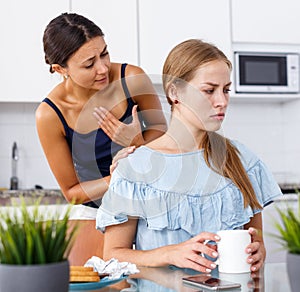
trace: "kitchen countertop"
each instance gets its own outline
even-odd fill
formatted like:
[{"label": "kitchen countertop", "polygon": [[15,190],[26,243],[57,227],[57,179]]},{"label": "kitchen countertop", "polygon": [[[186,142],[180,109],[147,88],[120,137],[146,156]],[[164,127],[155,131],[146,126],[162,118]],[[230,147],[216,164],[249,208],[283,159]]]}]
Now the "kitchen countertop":
[{"label": "kitchen countertop", "polygon": [[[23,200],[30,209],[35,207],[33,206],[38,202],[39,204],[39,210],[47,215],[45,218],[52,218],[54,214],[58,213],[62,216],[69,209],[70,204],[64,197],[62,193],[59,189],[22,189],[20,190],[0,190],[0,212],[4,211],[13,212],[16,207],[18,208]],[[96,216],[97,209],[85,206],[81,204],[76,204],[71,207],[70,220],[90,220]]]},{"label": "kitchen countertop", "polygon": [[68,204],[62,193],[60,189],[22,189],[18,190],[0,190],[0,206],[11,206],[19,203],[22,197],[28,205],[33,205],[37,200],[41,200],[40,204]]},{"label": "kitchen countertop", "polygon": [[[117,284],[102,289],[94,290],[95,291],[105,291],[109,292],[122,291],[129,291],[133,292],[138,291],[149,291],[172,292],[192,292],[203,291],[196,287],[187,286],[182,283],[182,277],[194,274],[198,274],[200,273],[188,269],[188,271],[181,269],[162,267],[164,268],[155,268],[139,267],[140,273],[132,275],[127,279]],[[291,291],[285,263],[266,263],[264,267],[255,278],[251,278],[250,273],[236,274],[220,274],[217,272],[211,275],[229,281],[241,283],[241,289],[235,289],[227,290],[225,291],[254,292],[269,292],[273,291],[282,292],[289,292]],[[131,288],[124,289],[126,282]]]},{"label": "kitchen countertop", "polygon": [[[264,268],[257,274],[255,278],[251,278],[250,273],[232,274],[218,273],[217,269],[213,270],[211,274],[215,277],[233,282],[237,282],[242,285],[241,289],[232,289],[227,291],[236,291],[245,292],[254,291],[269,292],[273,291],[282,292],[290,292],[289,282],[285,263],[271,263],[269,264],[265,264]],[[137,290],[129,290],[132,291],[173,291],[188,292],[199,291],[200,289],[196,287],[186,286],[182,283],[182,277],[188,276],[186,274],[198,274],[195,271],[192,273],[191,270],[185,271],[187,270],[164,268],[140,268],[141,273],[135,275],[131,278],[137,277],[139,281],[136,282],[137,286]],[[144,289],[145,287],[149,287],[150,289]],[[140,286],[144,288],[139,290]]]}]

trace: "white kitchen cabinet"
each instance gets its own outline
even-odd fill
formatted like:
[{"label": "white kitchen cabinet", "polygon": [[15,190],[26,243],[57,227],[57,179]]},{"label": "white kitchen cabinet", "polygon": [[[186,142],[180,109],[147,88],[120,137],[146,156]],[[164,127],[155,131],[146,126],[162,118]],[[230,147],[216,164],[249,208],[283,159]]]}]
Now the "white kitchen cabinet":
[{"label": "white kitchen cabinet", "polygon": [[300,0],[242,0],[231,0],[232,10],[232,38],[233,42],[243,42],[266,43],[281,44],[300,44],[300,35],[299,31],[300,25],[300,19],[299,15],[300,7]]},{"label": "white kitchen cabinet", "polygon": [[139,29],[140,51],[140,65],[150,76],[153,81],[161,82],[161,77],[163,64],[170,50],[176,45],[185,40],[192,38],[198,38],[216,44],[230,59],[231,55],[230,20],[230,4],[229,0],[222,1],[218,0],[213,0],[209,1],[203,0],[163,0],[138,0],[139,10]]},{"label": "white kitchen cabinet", "polygon": [[71,0],[71,11],[85,16],[97,24],[102,30],[105,36],[105,40],[108,46],[108,50],[110,54],[110,58],[112,62],[129,63],[136,65],[138,65],[138,45],[137,30],[138,32],[137,23],[137,4],[136,0],[111,0],[107,1],[95,0]]},{"label": "white kitchen cabinet", "polygon": [[0,52],[1,56],[0,61],[0,84],[1,88],[0,95],[0,101],[17,102],[32,102],[41,101],[55,84],[59,81],[57,76],[49,73],[49,66],[45,63],[44,58],[42,38],[44,29],[50,20],[61,13],[68,11],[69,5],[69,0],[57,0],[45,1],[27,0],[25,1],[11,0],[9,1],[1,1],[0,8],[0,29],[1,41]]}]

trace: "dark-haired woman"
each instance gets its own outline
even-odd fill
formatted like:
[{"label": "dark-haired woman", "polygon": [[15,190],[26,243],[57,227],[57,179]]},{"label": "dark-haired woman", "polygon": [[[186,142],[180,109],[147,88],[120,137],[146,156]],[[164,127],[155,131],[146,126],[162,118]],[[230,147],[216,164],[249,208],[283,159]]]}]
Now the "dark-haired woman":
[{"label": "dark-haired woman", "polygon": [[74,209],[73,218],[84,220],[83,224],[70,257],[71,264],[82,264],[92,255],[102,256],[101,235],[95,229],[95,222],[96,210],[101,203],[101,199],[108,186],[110,179],[110,167],[113,155],[123,147],[132,146],[139,146],[160,136],[165,130],[166,124],[161,105],[150,80],[140,67],[110,62],[109,49],[105,41],[102,30],[94,23],[85,17],[74,13],[64,13],[50,21],[44,32],[43,41],[46,63],[50,65],[50,73],[56,72],[62,76],[62,81],[48,95],[38,107],[36,113],[36,122],[39,138],[50,167],[66,199],[79,204]]}]

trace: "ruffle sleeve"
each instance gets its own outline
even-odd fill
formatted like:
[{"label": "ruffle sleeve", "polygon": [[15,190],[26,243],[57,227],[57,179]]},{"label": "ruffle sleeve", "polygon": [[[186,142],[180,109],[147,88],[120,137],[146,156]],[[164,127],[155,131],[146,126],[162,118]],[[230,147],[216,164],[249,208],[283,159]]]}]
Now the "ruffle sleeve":
[{"label": "ruffle sleeve", "polygon": [[248,170],[248,175],[253,187],[255,193],[260,204],[264,207],[271,203],[276,198],[283,195],[280,188],[278,184],[275,180],[272,174],[263,162],[260,159],[255,165]]}]

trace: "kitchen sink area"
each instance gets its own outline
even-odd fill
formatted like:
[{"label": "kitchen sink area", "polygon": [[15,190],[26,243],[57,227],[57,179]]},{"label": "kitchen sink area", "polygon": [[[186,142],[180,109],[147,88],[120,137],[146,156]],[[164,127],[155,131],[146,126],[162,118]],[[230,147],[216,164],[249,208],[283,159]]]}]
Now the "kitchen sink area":
[{"label": "kitchen sink area", "polygon": [[22,189],[18,190],[0,190],[0,206],[15,206],[19,204],[23,198],[27,205],[34,205],[40,199],[40,205],[57,205],[68,204],[62,193],[59,189]]},{"label": "kitchen sink area", "polygon": [[[24,200],[26,205],[32,212],[35,208],[35,204],[38,203],[38,209],[40,213],[44,214],[44,220],[51,220],[59,215],[59,218],[63,218],[64,214],[69,210],[70,205],[64,197],[62,193],[59,189],[36,189],[31,189],[5,190],[0,190],[0,212],[8,212],[12,214],[19,214],[21,211],[20,207],[22,203],[22,200]],[[77,218],[78,210],[80,211],[81,205],[76,205],[71,208],[70,220]]]},{"label": "kitchen sink area", "polygon": [[[20,207],[23,199],[25,201],[26,205],[29,209],[34,210],[35,206],[34,206],[37,202],[38,204],[39,213],[40,212],[44,214],[44,220],[51,219],[59,214],[59,218],[63,218],[64,214],[69,210],[70,204],[64,197],[60,189],[38,189],[32,188],[34,189],[0,190],[0,212],[13,212],[20,212]],[[83,219],[90,219],[89,215],[85,213],[85,206],[79,204],[71,206],[71,211],[69,219],[74,220],[78,219],[78,216]]]}]

